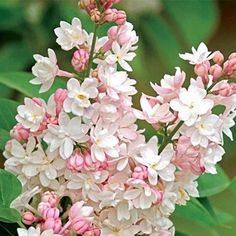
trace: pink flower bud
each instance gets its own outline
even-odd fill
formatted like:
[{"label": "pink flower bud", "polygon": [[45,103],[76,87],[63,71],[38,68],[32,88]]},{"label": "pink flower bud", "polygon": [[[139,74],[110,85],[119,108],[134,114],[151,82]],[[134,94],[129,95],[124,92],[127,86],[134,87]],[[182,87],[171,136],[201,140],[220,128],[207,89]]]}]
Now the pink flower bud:
[{"label": "pink flower bud", "polygon": [[71,157],[69,159],[68,158],[66,163],[67,169],[68,169],[72,171],[73,172],[77,172],[81,170],[84,166],[84,159],[83,155],[80,150],[75,150]]},{"label": "pink flower bud", "polygon": [[149,176],[148,175],[147,167],[142,165],[140,166],[136,166],[134,169],[134,171],[132,175],[133,178],[138,179],[144,180],[145,179]]},{"label": "pink flower bud", "polygon": [[89,54],[86,50],[82,49],[81,49],[74,51],[73,57],[71,62],[75,70],[79,72],[83,71],[86,67],[88,63],[89,58]]},{"label": "pink flower bud", "polygon": [[224,85],[220,87],[222,88],[219,88],[216,92],[217,95],[220,95],[226,97],[231,96],[232,92],[232,90],[230,84],[224,84]]},{"label": "pink flower bud", "polygon": [[100,236],[101,232],[99,228],[95,227],[92,227],[88,229],[88,232],[87,230],[83,236]]},{"label": "pink flower bud", "polygon": [[96,2],[96,0],[80,0],[80,6],[82,9],[86,9],[88,12],[93,9],[97,7]]},{"label": "pink flower bud", "polygon": [[84,234],[88,229],[90,225],[90,222],[88,220],[78,217],[76,218],[74,218],[71,223],[71,229],[75,231],[78,234]]},{"label": "pink flower bud", "polygon": [[90,11],[90,17],[93,22],[98,23],[100,21],[101,17],[101,12],[96,8]]},{"label": "pink flower bud", "polygon": [[59,217],[59,213],[60,215],[59,209],[55,208],[47,208],[43,210],[41,214],[42,217],[46,220],[47,218],[51,218],[58,219]]},{"label": "pink flower bud", "polygon": [[163,201],[163,196],[164,196],[163,192],[162,192],[157,189],[153,189],[153,191],[156,197],[156,202],[159,203]]},{"label": "pink flower bud", "polygon": [[59,233],[59,230],[60,232],[62,226],[61,219],[47,218],[49,219],[46,219],[42,226],[43,229],[45,230],[52,229],[55,234]]},{"label": "pink flower bud", "polygon": [[229,57],[230,60],[234,58],[236,58],[236,53],[231,53]]},{"label": "pink flower bud", "polygon": [[57,204],[59,200],[57,194],[55,192],[51,192],[47,191],[48,192],[45,192],[42,194],[41,201],[47,203],[49,203],[51,207],[56,207]]},{"label": "pink flower bud", "polygon": [[78,217],[78,213],[83,206],[84,205],[84,201],[79,201],[81,202],[77,202],[73,204],[69,211],[69,219],[72,220],[73,220],[73,219]]},{"label": "pink flower bud", "polygon": [[31,212],[25,212],[22,217],[22,220],[24,224],[29,225],[33,224],[37,219]]},{"label": "pink flower bud", "polygon": [[216,64],[212,66],[211,66],[209,71],[210,73],[213,77],[213,81],[215,82],[222,76],[223,72],[223,70],[221,66],[217,64]]},{"label": "pink flower bud", "polygon": [[226,78],[232,78],[236,77],[236,52],[235,54],[231,54],[229,58],[229,60],[228,60],[224,63],[223,68],[224,74]]},{"label": "pink flower bud", "polygon": [[63,104],[65,100],[67,97],[67,90],[65,89],[57,89],[54,95],[54,99],[56,103],[56,114],[58,115],[61,111],[63,107]]},{"label": "pink flower bud", "polygon": [[221,65],[222,64],[224,60],[224,56],[223,55],[220,51],[218,51],[214,52],[214,54],[213,61],[217,64]]},{"label": "pink flower bud", "polygon": [[115,23],[119,25],[121,25],[125,24],[127,17],[125,12],[123,11],[117,11],[116,14]]},{"label": "pink flower bud", "polygon": [[210,69],[210,65],[209,61],[206,61],[200,64],[196,64],[194,68],[195,73],[199,76],[206,76],[208,73],[209,67]]},{"label": "pink flower bud", "polygon": [[113,22],[116,18],[117,17],[116,14],[117,10],[115,9],[107,9],[106,11],[105,9],[103,20],[106,22]]},{"label": "pink flower bud", "polygon": [[42,215],[42,212],[46,209],[51,208],[51,205],[47,202],[40,202],[38,206],[38,210],[41,215]]},{"label": "pink flower bud", "polygon": [[27,141],[29,137],[30,131],[29,129],[24,128],[21,124],[17,124],[10,132],[11,137],[12,137],[19,141]]},{"label": "pink flower bud", "polygon": [[112,5],[117,3],[121,1],[119,0],[101,0],[101,2],[104,8],[107,9],[112,7]]}]

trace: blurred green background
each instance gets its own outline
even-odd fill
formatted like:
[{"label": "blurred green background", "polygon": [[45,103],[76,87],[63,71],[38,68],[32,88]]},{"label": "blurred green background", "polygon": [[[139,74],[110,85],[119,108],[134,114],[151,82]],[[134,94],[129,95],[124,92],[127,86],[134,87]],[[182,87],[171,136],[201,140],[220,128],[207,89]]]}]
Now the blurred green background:
[{"label": "blurred green background", "polygon": [[[193,68],[179,58],[177,53],[189,51],[192,46],[197,46],[202,41],[206,42],[211,51],[220,50],[227,56],[236,49],[236,34],[235,30],[236,22],[236,1],[192,0],[124,0],[116,7],[127,10],[131,22],[135,25],[135,29],[140,37],[139,48],[137,52],[137,57],[133,64],[134,71],[132,75],[137,81],[137,88],[139,92],[135,97],[135,106],[139,107],[139,99],[142,92],[153,95],[148,82],[158,82],[165,73],[173,74],[177,65],[187,72],[188,78],[193,77]],[[93,25],[85,14],[78,9],[77,0],[0,0],[0,134],[0,150],[4,148],[4,142],[8,139],[7,132],[10,128],[9,123],[6,119],[13,120],[17,103],[13,103],[5,99],[10,99],[21,102],[24,96],[36,95],[37,89],[31,89],[27,82],[31,76],[23,72],[30,72],[31,68],[34,63],[32,55],[36,53],[46,55],[48,46],[56,51],[61,68],[68,68],[72,52],[63,52],[55,42],[55,36],[53,30],[59,25],[59,21],[64,20],[69,21],[76,16],[82,19],[83,25],[88,31],[92,30]],[[178,231],[176,235],[205,236],[217,235],[232,236],[236,235],[236,181],[232,181],[236,174],[236,141],[231,142],[227,139],[225,145],[227,152],[221,164],[225,172],[219,169],[219,175],[212,177],[205,176],[201,181],[200,185],[202,198],[198,201],[193,201],[184,208],[178,208],[173,218],[175,224]],[[140,122],[140,127],[146,127],[147,136],[151,136],[153,131],[149,127]],[[104,26],[100,33],[102,35],[106,34],[107,26]],[[4,159],[0,157],[1,167]],[[3,124],[4,118],[8,126]],[[236,138],[236,129],[234,129],[235,136]],[[14,121],[9,122],[13,125]]]}]

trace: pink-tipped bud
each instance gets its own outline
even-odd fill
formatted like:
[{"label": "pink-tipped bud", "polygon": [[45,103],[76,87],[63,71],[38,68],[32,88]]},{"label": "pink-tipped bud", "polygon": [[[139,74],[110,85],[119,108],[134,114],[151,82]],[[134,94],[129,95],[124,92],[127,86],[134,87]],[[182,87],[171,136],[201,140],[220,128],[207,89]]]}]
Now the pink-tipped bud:
[{"label": "pink-tipped bud", "polygon": [[80,150],[75,150],[75,151],[69,159],[68,158],[66,163],[67,169],[68,169],[73,172],[77,172],[81,170],[84,166],[84,157]]},{"label": "pink-tipped bud", "polygon": [[107,9],[112,7],[112,5],[117,3],[121,1],[122,0],[101,0],[101,2],[104,8]]},{"label": "pink-tipped bud", "polygon": [[42,223],[42,228],[45,230],[52,229],[55,234],[59,233],[62,227],[61,219],[48,218],[48,220],[47,218],[43,224]]},{"label": "pink-tipped bud", "polygon": [[41,215],[45,220],[49,218],[58,219],[59,217],[59,213],[60,215],[59,209],[55,208],[47,208],[43,210]]},{"label": "pink-tipped bud", "polygon": [[38,206],[38,210],[40,214],[41,216],[42,214],[42,212],[46,209],[51,208],[51,205],[47,202],[40,202]]},{"label": "pink-tipped bud", "polygon": [[231,53],[229,57],[230,60],[234,58],[236,58],[236,53]]},{"label": "pink-tipped bud", "polygon": [[70,209],[69,212],[69,219],[72,220],[78,217],[78,214],[81,209],[83,206],[84,205],[84,201],[81,201],[74,203]]},{"label": "pink-tipped bud", "polygon": [[115,21],[115,20],[117,16],[116,17],[117,10],[115,9],[107,9],[106,11],[105,9],[103,20],[106,22],[111,22]]},{"label": "pink-tipped bud", "polygon": [[126,22],[127,17],[125,12],[123,11],[117,11],[116,14],[115,23],[119,25],[124,25]]},{"label": "pink-tipped bud", "polygon": [[73,57],[71,62],[75,70],[79,72],[83,71],[86,67],[88,63],[89,58],[89,54],[86,50],[82,49],[81,49],[74,51]]},{"label": "pink-tipped bud", "polygon": [[81,8],[87,10],[88,12],[97,7],[96,2],[96,0],[80,0],[79,3],[79,4]]},{"label": "pink-tipped bud", "polygon": [[214,51],[214,55],[213,59],[214,63],[219,64],[217,65],[221,65],[222,64],[224,60],[224,56],[223,55],[220,51],[216,51],[215,53]]},{"label": "pink-tipped bud", "polygon": [[230,55],[229,60],[228,60],[224,63],[223,68],[224,74],[226,78],[232,78],[236,77],[236,53],[234,53]]},{"label": "pink-tipped bud", "polygon": [[212,66],[211,66],[209,71],[210,73],[213,77],[213,81],[215,82],[222,76],[223,72],[223,70],[221,66],[217,64],[216,64]]},{"label": "pink-tipped bud", "polygon": [[153,193],[155,194],[156,198],[156,202],[158,203],[162,202],[163,198],[163,194],[164,195],[162,191],[160,191],[157,189],[153,189]]},{"label": "pink-tipped bud", "polygon": [[220,95],[224,97],[227,97],[232,95],[232,89],[230,85],[231,84],[226,83],[224,84],[222,84],[218,89],[216,92],[216,95]]},{"label": "pink-tipped bud", "polygon": [[24,224],[29,225],[33,224],[37,219],[32,213],[33,212],[25,212],[23,215],[22,220]]},{"label": "pink-tipped bud", "polygon": [[101,17],[101,12],[96,8],[90,11],[90,17],[93,22],[98,23],[100,21]]},{"label": "pink-tipped bud", "polygon": [[29,137],[30,131],[29,129],[24,128],[21,124],[17,124],[10,132],[11,137],[12,137],[19,141],[27,141]]},{"label": "pink-tipped bud", "polygon": [[56,207],[57,204],[59,200],[57,194],[54,192],[46,191],[48,192],[44,192],[42,195],[41,200],[43,202],[49,203],[52,208],[55,207]]},{"label": "pink-tipped bud", "polygon": [[77,233],[78,234],[82,234],[82,235],[88,230],[90,226],[90,222],[86,219],[82,219],[84,218],[76,217],[78,218],[73,219],[71,223],[71,229]]},{"label": "pink-tipped bud", "polygon": [[92,228],[88,228],[90,229],[86,232],[85,233],[83,236],[100,236],[101,234],[101,232],[99,228],[95,227],[90,227]]},{"label": "pink-tipped bud", "polygon": [[149,176],[148,175],[147,167],[142,165],[143,166],[136,166],[134,169],[134,171],[132,175],[133,178],[138,179],[144,180],[145,179]]},{"label": "pink-tipped bud", "polygon": [[58,115],[61,111],[63,107],[63,104],[65,100],[67,97],[67,90],[65,89],[57,89],[54,95],[54,99],[56,104],[56,114]]},{"label": "pink-tipped bud", "polygon": [[194,70],[196,74],[196,75],[205,77],[207,75],[210,68],[210,64],[209,61],[206,61],[200,64],[195,65]]}]

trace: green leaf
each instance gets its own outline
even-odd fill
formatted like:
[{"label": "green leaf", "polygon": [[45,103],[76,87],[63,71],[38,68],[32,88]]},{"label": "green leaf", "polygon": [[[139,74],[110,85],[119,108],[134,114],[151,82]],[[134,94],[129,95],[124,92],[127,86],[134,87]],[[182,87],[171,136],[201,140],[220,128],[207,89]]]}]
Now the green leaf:
[{"label": "green leaf", "polygon": [[0,221],[7,223],[12,223],[17,222],[21,220],[21,216],[19,212],[15,209],[7,207],[1,206],[0,207]]},{"label": "green leaf", "polygon": [[17,115],[17,110],[16,110],[19,103],[16,102],[8,99],[1,98],[0,101],[0,128],[5,130],[10,131],[16,123],[15,119],[16,113]]},{"label": "green leaf", "polygon": [[179,231],[176,231],[175,234],[175,236],[188,236],[188,235]]},{"label": "green leaf", "polygon": [[236,198],[236,177],[231,181],[230,186],[231,187],[229,187],[231,191],[234,195]]},{"label": "green leaf", "polygon": [[180,34],[184,39],[188,46],[196,45],[200,43],[199,42],[208,40],[216,28],[218,23],[219,13],[216,1],[214,0],[207,0],[203,1],[197,0],[179,1],[169,0],[170,1],[163,0],[162,3],[164,12],[167,13],[175,28],[180,31]]},{"label": "green leaf", "polygon": [[173,67],[177,66],[180,62],[178,55],[181,50],[180,44],[178,42],[174,34],[169,26],[165,20],[159,16],[151,15],[149,15],[142,18],[142,25],[144,33],[148,36],[147,37],[148,42],[150,42],[151,46],[149,50],[155,50],[158,55],[158,56],[162,61],[163,65],[168,65],[168,67]]},{"label": "green leaf", "polygon": [[187,206],[185,207],[181,206],[177,206],[174,215],[181,217],[181,218],[193,221],[196,223],[201,225],[209,230],[212,230],[217,224],[217,223],[213,217],[209,214],[208,210],[203,207],[196,199],[191,199],[187,204]]},{"label": "green leaf", "polygon": [[[20,182],[15,175],[14,175],[9,172],[2,169],[0,169],[0,207],[5,208],[9,208],[12,201],[16,199],[21,193],[22,189],[22,186]],[[0,217],[3,217],[1,214]],[[2,212],[1,209],[0,212]]]},{"label": "green leaf", "polygon": [[20,92],[29,97],[40,97],[47,100],[50,96],[56,89],[61,88],[65,88],[66,86],[66,82],[59,79],[56,79],[53,86],[52,87],[49,91],[45,93],[39,94],[39,86],[36,86],[29,83],[30,80],[33,79],[33,75],[31,73],[21,72],[9,72],[7,73],[3,72],[5,73],[0,73],[0,83],[1,83],[7,86]]},{"label": "green leaf", "polygon": [[13,42],[9,43],[0,49],[0,70],[1,72],[14,71],[19,71],[25,69],[33,60],[32,56],[32,52],[26,42],[22,41],[16,41],[18,42]]},{"label": "green leaf", "polygon": [[[5,6],[1,4],[0,7],[0,29],[9,30],[10,28],[16,30],[17,30],[17,26],[22,22],[22,13],[19,7],[14,7],[5,5]],[[9,2],[7,1],[0,1],[1,2]]]},{"label": "green leaf", "polygon": [[223,169],[219,166],[217,166],[217,174],[214,175],[210,174],[205,174],[198,179],[198,188],[200,196],[201,197],[206,197],[214,195],[219,193],[223,191],[229,186],[230,182],[228,177],[225,173]]},{"label": "green leaf", "polygon": [[6,142],[11,139],[11,138],[8,131],[4,130],[5,129],[0,129],[0,150],[4,150]]}]

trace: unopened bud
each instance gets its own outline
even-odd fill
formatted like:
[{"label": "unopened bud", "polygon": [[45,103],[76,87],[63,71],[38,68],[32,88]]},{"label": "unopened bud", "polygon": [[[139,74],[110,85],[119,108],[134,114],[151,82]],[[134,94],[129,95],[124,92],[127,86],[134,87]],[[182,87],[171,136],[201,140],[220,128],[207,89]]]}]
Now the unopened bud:
[{"label": "unopened bud", "polygon": [[80,72],[84,70],[85,70],[86,66],[87,66],[89,58],[89,54],[86,50],[82,49],[81,49],[74,51],[73,57],[71,62],[73,66],[76,71]]},{"label": "unopened bud", "polygon": [[223,55],[220,51],[216,51],[215,53],[214,51],[214,55],[213,60],[216,64],[221,65],[222,64],[224,60],[224,56]]},{"label": "unopened bud", "polygon": [[22,220],[24,224],[29,225],[33,224],[37,219],[31,212],[25,212],[23,215]]}]

